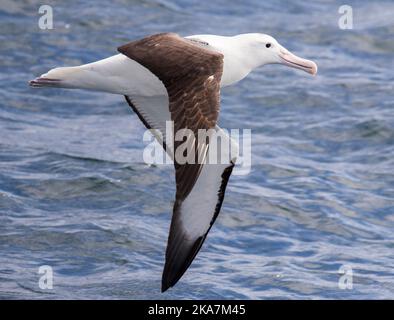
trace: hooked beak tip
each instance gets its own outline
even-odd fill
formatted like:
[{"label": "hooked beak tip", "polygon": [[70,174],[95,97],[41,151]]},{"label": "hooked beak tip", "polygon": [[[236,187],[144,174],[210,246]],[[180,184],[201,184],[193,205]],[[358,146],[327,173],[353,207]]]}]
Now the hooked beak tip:
[{"label": "hooked beak tip", "polygon": [[309,72],[312,76],[316,76],[317,72],[318,72],[318,68],[316,63],[312,61],[311,61],[313,65],[312,66]]},{"label": "hooked beak tip", "polygon": [[286,50],[279,55],[282,60],[282,64],[295,68],[302,70],[314,76],[317,74],[318,68],[316,63],[310,60],[304,59],[297,56]]}]

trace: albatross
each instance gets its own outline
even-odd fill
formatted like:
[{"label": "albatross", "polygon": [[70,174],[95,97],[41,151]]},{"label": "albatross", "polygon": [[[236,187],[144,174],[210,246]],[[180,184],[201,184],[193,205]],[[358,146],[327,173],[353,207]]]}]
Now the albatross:
[{"label": "albatross", "polygon": [[[199,35],[184,37],[174,33],[161,33],[133,41],[118,48],[118,54],[102,60],[80,66],[55,68],[28,83],[33,87],[72,88],[93,90],[123,95],[130,106],[145,126],[152,131],[157,140],[170,155],[181,143],[176,141],[170,146],[166,142],[166,121],[173,121],[173,131],[188,129],[195,133],[199,130],[213,130],[222,134],[233,149],[237,147],[236,143],[217,125],[220,107],[220,88],[237,83],[255,69],[268,64],[280,64],[302,70],[312,75],[317,74],[317,65],[312,61],[298,57],[283,47],[271,36],[259,33],[240,34],[235,36]],[[193,137],[188,143],[198,152],[198,156],[193,156],[191,161],[185,163],[174,159],[176,191],[162,277],[162,292],[175,285],[189,267],[200,249],[220,211],[224,197],[226,186],[236,161],[236,156],[231,153],[222,154],[220,163],[208,163],[207,156],[210,141],[200,141]]]}]

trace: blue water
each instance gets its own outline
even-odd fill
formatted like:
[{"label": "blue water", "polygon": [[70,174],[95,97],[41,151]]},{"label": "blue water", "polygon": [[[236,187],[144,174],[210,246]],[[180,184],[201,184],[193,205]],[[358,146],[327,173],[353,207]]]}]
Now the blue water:
[{"label": "blue water", "polygon": [[[318,299],[359,299],[394,298],[394,55],[394,2],[345,1],[353,7],[353,30],[338,29],[340,1],[236,1],[130,0],[98,1],[44,1],[54,9],[54,30],[38,29],[38,8],[43,1],[0,0],[0,298],[25,299],[101,298],[118,299],[170,299],[174,298],[225,299]],[[225,128],[252,128],[252,173],[231,178],[221,213],[196,260],[179,283],[165,294],[160,294],[160,282],[174,193],[172,166],[147,166],[142,160],[144,128],[120,96],[74,90],[35,90],[27,86],[27,81],[56,66],[76,65],[93,61],[115,54],[118,46],[136,38],[163,31],[173,31],[185,35],[207,33],[230,35],[248,32],[261,32],[273,35],[286,47],[299,55],[316,61],[319,66],[318,77],[280,66],[267,66],[257,70],[237,85],[224,89],[220,125]],[[53,290],[40,289],[38,267],[50,265],[54,273]],[[339,267],[349,265],[353,272],[353,289],[339,289]]]}]

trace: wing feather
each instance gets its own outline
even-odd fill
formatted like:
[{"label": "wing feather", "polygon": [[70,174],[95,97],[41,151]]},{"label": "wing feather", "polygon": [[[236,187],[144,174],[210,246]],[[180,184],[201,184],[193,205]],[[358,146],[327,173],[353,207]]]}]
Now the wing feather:
[{"label": "wing feather", "polygon": [[[162,284],[162,291],[166,290],[179,280],[190,265],[201,247],[220,210],[226,186],[234,164],[229,157],[225,163],[215,165],[206,163],[209,146],[209,140],[201,141],[197,138],[199,129],[216,129],[220,106],[220,84],[223,67],[223,55],[200,44],[171,33],[154,35],[122,46],[118,50],[123,54],[134,60],[149,70],[161,80],[168,92],[168,109],[171,119],[174,123],[174,129],[175,133],[182,129],[189,129],[193,134],[186,140],[187,146],[186,150],[194,150],[192,163],[180,163],[176,156],[174,160],[176,187],[176,194],[166,254],[166,261],[163,273]],[[140,109],[132,104],[131,98],[126,98],[136,112],[147,127],[151,127],[152,123],[146,120],[150,115],[143,116],[143,105]],[[173,144],[175,150],[186,142],[174,140]],[[153,124],[153,127],[162,126]]]}]

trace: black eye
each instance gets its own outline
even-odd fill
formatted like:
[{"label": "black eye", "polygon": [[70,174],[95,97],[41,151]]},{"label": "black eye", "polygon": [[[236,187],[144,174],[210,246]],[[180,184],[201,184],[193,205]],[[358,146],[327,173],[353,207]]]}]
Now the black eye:
[{"label": "black eye", "polygon": [[267,43],[266,46],[266,48],[270,48],[271,47],[271,43]]}]

